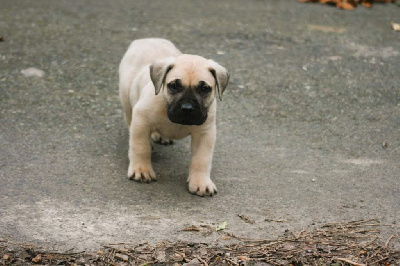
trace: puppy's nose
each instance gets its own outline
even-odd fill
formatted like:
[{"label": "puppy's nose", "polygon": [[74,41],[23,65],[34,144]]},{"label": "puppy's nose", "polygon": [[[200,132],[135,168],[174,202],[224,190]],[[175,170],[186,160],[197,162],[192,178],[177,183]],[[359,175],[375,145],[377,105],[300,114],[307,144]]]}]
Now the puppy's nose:
[{"label": "puppy's nose", "polygon": [[184,113],[191,113],[194,109],[193,105],[190,103],[183,103],[181,106],[181,111]]}]

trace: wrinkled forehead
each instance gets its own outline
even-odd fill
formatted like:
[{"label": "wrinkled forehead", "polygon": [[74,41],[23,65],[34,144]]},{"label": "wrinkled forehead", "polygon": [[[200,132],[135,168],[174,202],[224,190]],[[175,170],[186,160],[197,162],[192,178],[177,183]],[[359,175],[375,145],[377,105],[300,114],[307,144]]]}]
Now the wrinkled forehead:
[{"label": "wrinkled forehead", "polygon": [[168,83],[172,81],[177,79],[181,80],[182,85],[186,87],[191,87],[196,86],[202,81],[206,83],[211,86],[215,86],[215,79],[210,71],[210,67],[207,60],[201,57],[197,56],[186,56],[184,55],[183,59],[178,57],[173,68],[169,72],[166,78],[166,82]]}]

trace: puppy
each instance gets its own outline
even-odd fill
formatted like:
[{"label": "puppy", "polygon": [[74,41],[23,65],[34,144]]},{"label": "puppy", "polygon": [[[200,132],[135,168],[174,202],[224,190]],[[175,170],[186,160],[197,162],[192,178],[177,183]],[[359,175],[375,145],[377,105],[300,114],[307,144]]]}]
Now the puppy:
[{"label": "puppy", "polygon": [[169,144],[174,139],[181,139],[191,135],[191,160],[188,179],[189,191],[200,196],[212,195],[218,191],[210,176],[214,146],[216,136],[216,95],[220,100],[229,80],[229,75],[226,69],[215,62],[196,55],[182,54],[170,41],[162,39],[140,39],[132,42],[122,59],[119,68],[119,95],[124,110],[126,123],[129,129],[129,163],[128,177],[136,181],[149,182],[157,179],[151,163],[151,140],[165,144]]}]

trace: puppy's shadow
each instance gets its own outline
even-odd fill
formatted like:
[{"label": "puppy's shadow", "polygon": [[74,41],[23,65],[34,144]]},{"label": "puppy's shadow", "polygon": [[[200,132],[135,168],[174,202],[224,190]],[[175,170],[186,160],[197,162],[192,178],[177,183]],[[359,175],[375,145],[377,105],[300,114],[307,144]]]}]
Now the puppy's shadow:
[{"label": "puppy's shadow", "polygon": [[156,172],[163,180],[173,182],[180,179],[186,180],[189,171],[190,153],[190,138],[187,139],[176,141],[171,145],[166,145],[154,144],[152,152],[152,159],[153,167]]}]

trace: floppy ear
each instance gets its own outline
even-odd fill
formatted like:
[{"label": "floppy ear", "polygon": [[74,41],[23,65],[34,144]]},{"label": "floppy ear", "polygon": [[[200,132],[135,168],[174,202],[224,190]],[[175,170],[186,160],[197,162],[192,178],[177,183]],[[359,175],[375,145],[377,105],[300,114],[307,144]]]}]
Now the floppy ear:
[{"label": "floppy ear", "polygon": [[223,67],[214,61],[213,60],[209,60],[210,65],[209,69],[214,78],[216,83],[216,87],[219,99],[222,101],[222,95],[227,86],[229,81],[229,76],[230,78],[228,71]]},{"label": "floppy ear", "polygon": [[175,59],[171,57],[172,58],[168,58],[157,61],[150,65],[150,76],[155,88],[155,94],[157,95],[160,91],[164,85],[165,81],[165,78],[168,72],[173,68]]}]

